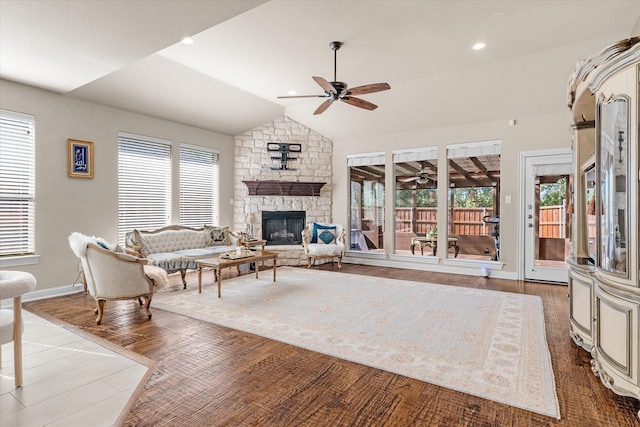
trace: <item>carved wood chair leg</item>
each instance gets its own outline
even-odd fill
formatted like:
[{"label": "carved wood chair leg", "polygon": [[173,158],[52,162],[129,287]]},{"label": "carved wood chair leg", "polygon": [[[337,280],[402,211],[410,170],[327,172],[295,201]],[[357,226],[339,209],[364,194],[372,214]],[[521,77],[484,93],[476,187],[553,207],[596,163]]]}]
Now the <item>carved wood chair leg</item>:
[{"label": "carved wood chair leg", "polygon": [[180,271],[181,277],[183,284],[183,289],[185,289],[187,288],[186,275],[186,269],[181,269]]},{"label": "carved wood chair leg", "polygon": [[145,296],[146,301],[145,308],[148,319],[150,319],[152,318],[152,314],[150,310],[150,306],[152,298],[151,296],[147,296],[146,298]]},{"label": "carved wood chair leg", "polygon": [[342,256],[339,256],[338,259],[338,269],[341,270],[342,264]]},{"label": "carved wood chair leg", "polygon": [[308,263],[307,268],[310,269],[311,267],[311,257],[308,257]]},{"label": "carved wood chair leg", "polygon": [[103,317],[104,311],[105,300],[101,299],[96,301],[97,307],[97,313],[96,324],[100,325],[101,321]]}]

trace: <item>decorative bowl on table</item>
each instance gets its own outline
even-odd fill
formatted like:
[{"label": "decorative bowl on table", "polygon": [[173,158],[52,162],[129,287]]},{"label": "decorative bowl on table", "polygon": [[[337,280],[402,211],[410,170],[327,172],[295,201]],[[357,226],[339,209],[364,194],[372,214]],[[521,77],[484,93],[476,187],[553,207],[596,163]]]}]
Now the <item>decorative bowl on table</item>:
[{"label": "decorative bowl on table", "polygon": [[245,248],[240,248],[238,249],[233,251],[225,252],[220,255],[220,259],[237,259],[246,258],[250,257],[255,256],[255,252],[247,249]]}]

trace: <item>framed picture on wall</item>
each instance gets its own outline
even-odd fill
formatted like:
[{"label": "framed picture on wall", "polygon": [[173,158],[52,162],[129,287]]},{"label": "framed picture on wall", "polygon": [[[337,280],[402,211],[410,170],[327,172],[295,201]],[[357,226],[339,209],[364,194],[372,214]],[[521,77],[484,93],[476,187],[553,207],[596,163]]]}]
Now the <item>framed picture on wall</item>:
[{"label": "framed picture on wall", "polygon": [[68,174],[70,177],[85,178],[93,178],[94,173],[93,166],[93,143],[91,142],[71,139],[68,139]]}]

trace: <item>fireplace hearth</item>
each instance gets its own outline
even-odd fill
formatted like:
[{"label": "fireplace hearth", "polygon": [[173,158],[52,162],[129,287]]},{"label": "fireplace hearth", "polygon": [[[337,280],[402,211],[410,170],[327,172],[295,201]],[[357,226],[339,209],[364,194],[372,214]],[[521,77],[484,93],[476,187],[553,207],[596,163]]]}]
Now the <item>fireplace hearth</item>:
[{"label": "fireplace hearth", "polygon": [[266,245],[302,245],[302,240],[301,234],[306,224],[306,211],[262,211],[262,239],[266,241]]}]

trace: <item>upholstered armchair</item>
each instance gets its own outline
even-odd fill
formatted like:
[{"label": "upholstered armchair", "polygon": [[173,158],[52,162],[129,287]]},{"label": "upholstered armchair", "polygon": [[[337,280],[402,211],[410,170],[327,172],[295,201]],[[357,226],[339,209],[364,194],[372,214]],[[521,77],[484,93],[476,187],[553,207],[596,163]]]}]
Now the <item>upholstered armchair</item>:
[{"label": "upholstered armchair", "polygon": [[[14,345],[14,379],[16,387],[21,387],[23,383],[22,356],[22,335],[23,331],[22,310],[22,295],[34,290],[37,283],[35,277],[30,273],[19,271],[0,271],[0,299],[13,299],[13,310],[4,309],[0,309],[0,351],[1,345],[13,341]],[[2,364],[2,357],[0,353],[0,367]]]},{"label": "upholstered armchair", "polygon": [[104,304],[108,300],[136,299],[145,307],[147,317],[151,319],[150,305],[153,294],[153,280],[146,276],[143,267],[146,261],[124,253],[118,253],[102,248],[95,244],[89,243],[86,250],[86,259],[88,267],[88,275],[85,271],[89,291],[96,300],[97,312],[96,324],[100,324],[104,313]]},{"label": "upholstered armchair", "polygon": [[302,238],[305,255],[307,256],[308,264],[307,268],[310,268],[313,263],[314,266],[317,259],[331,259],[332,265],[337,258],[338,264],[338,269],[341,269],[341,263],[345,248],[345,232],[343,226],[339,224],[332,224],[310,223],[302,230]]},{"label": "upholstered armchair", "polygon": [[73,233],[69,238],[70,245],[75,254],[80,258],[85,277],[88,292],[96,300],[96,323],[100,324],[103,318],[105,302],[109,300],[120,300],[131,299],[138,300],[141,306],[145,307],[147,317],[151,319],[150,305],[154,290],[154,283],[157,279],[145,272],[146,260],[123,252],[117,252],[109,249],[103,239],[86,236],[79,233]]}]

